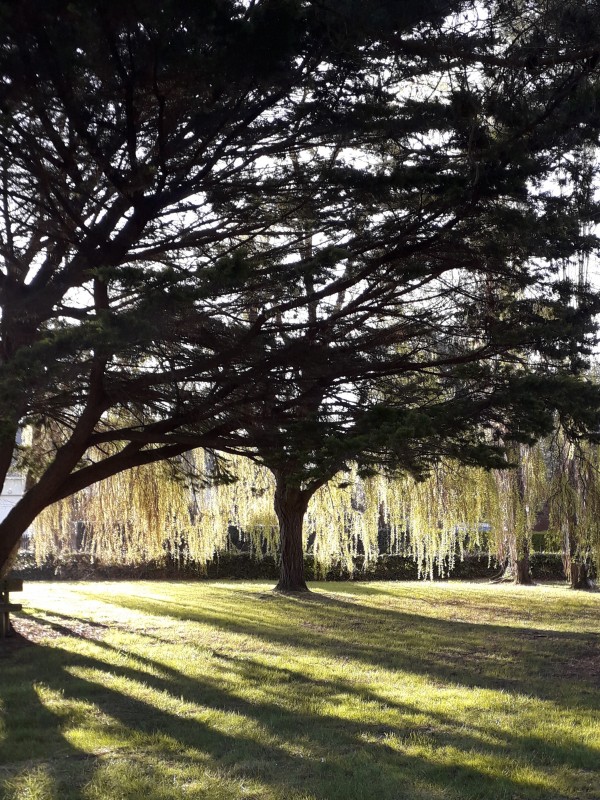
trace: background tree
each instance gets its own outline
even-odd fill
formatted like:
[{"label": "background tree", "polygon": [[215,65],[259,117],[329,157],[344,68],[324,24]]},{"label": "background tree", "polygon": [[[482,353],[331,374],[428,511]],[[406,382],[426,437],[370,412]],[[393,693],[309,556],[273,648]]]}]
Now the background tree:
[{"label": "background tree", "polygon": [[532,446],[517,445],[511,447],[507,453],[513,468],[494,471],[494,477],[497,487],[496,513],[490,516],[494,545],[491,549],[498,560],[503,566],[502,579],[510,578],[517,584],[530,586],[533,582],[530,571],[530,555],[532,548],[532,533],[539,513],[548,497],[546,467],[541,446],[537,443]]},{"label": "background tree", "polygon": [[598,559],[599,554],[600,530],[598,525],[599,481],[600,473],[598,463],[599,453],[598,444],[580,439],[575,439],[559,428],[549,442],[550,478],[548,487],[549,509],[549,528],[555,535],[562,552],[565,575],[573,589],[588,589],[591,585],[592,564],[598,570],[600,563]]}]

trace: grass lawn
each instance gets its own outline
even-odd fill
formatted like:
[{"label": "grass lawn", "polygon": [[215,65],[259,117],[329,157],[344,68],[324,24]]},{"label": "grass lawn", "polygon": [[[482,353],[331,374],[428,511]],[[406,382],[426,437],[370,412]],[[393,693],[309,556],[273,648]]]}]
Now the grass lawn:
[{"label": "grass lawn", "polygon": [[27,583],[16,625],[21,635],[0,645],[0,797],[12,800],[170,800],[176,798],[271,800],[428,800],[489,799],[599,800],[600,792],[600,594],[574,592],[559,586],[516,587],[481,583],[439,583],[316,584],[314,596],[304,599],[275,596],[266,582],[200,582]]}]

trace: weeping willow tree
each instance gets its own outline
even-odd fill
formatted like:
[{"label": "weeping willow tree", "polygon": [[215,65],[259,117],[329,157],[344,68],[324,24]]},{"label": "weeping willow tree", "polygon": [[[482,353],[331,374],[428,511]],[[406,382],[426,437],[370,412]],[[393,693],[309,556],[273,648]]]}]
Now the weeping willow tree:
[{"label": "weeping willow tree", "polygon": [[[123,472],[47,508],[36,523],[33,541],[37,561],[72,550],[76,543],[98,563],[136,565],[167,559],[206,565],[218,552],[232,548],[230,532],[235,527],[245,546],[256,558],[279,553],[278,520],[274,510],[275,480],[270,470],[245,458],[233,456],[220,459],[221,479],[215,484],[201,478],[214,471],[214,456],[198,449],[176,463],[163,462]],[[444,460],[437,465],[426,480],[418,482],[409,476],[391,479],[381,475],[361,479],[355,466],[317,490],[308,505],[303,546],[313,554],[317,576],[323,576],[336,564],[352,574],[357,556],[362,556],[365,567],[380,555],[379,532],[384,525],[389,532],[388,553],[413,556],[422,578],[449,574],[464,553],[488,546],[483,524],[497,505],[496,484],[489,472]]]},{"label": "weeping willow tree", "polygon": [[383,516],[392,534],[392,545],[395,550],[412,556],[417,563],[420,577],[434,578],[435,574],[446,577],[454,569],[457,558],[463,558],[467,552],[480,551],[487,547],[487,528],[484,524],[495,501],[495,485],[489,472],[481,468],[463,466],[446,458],[434,466],[426,479],[418,481],[408,475],[391,479],[382,476],[376,479]]},{"label": "weeping willow tree", "polygon": [[550,527],[557,533],[562,549],[563,563],[565,574],[572,588],[577,589],[590,588],[590,567],[600,565],[600,450],[597,445],[585,440],[574,440],[560,427],[550,442],[552,461],[549,490]]},{"label": "weeping willow tree", "polygon": [[[358,555],[366,566],[381,554],[380,530],[389,532],[386,553],[413,557],[420,577],[449,576],[466,553],[487,553],[489,558],[506,565],[504,576],[521,583],[530,583],[529,558],[532,531],[539,511],[549,500],[551,528],[561,536],[567,577],[575,588],[589,580],[589,563],[600,563],[600,450],[594,444],[569,441],[562,431],[554,436],[533,446],[515,445],[511,452],[514,469],[494,470],[465,466],[446,458],[437,463],[423,481],[407,475],[393,478],[382,475],[360,478],[355,466],[320,488],[310,500],[303,532],[305,550],[313,554],[316,574],[321,577],[338,564],[352,575]],[[278,519],[274,509],[275,479],[268,469],[240,456],[218,457],[199,449],[176,462],[161,462],[121,473],[47,508],[36,523],[33,540],[36,559],[41,562],[79,546],[98,563],[136,565],[169,559],[182,564],[190,560],[203,567],[221,551],[235,549],[230,532],[235,527],[243,548],[257,558],[279,555]]]},{"label": "weeping willow tree", "polygon": [[542,509],[547,496],[547,472],[543,449],[541,442],[531,446],[522,445],[513,445],[509,450],[508,455],[514,465],[512,469],[494,470],[493,475],[495,486],[494,501],[489,508],[489,517],[494,538],[493,547],[497,560],[505,565],[503,577],[510,577],[518,584],[532,584],[529,557],[532,547],[531,536],[538,514]]}]

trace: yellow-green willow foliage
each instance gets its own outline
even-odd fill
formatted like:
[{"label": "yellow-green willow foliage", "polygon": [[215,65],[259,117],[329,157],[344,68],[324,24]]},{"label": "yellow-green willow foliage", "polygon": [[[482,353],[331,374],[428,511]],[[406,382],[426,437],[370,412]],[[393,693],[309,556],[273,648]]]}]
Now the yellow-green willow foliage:
[{"label": "yellow-green willow foliage", "polygon": [[[258,558],[278,550],[278,527],[273,505],[275,483],[270,471],[246,458],[229,456],[221,460],[233,481],[213,486],[184,479],[185,474],[205,475],[211,472],[211,455],[198,450],[174,467],[160,463],[124,472],[50,507],[37,519],[34,539],[35,555],[41,562],[51,555],[73,549],[78,521],[80,526],[80,545],[100,563],[140,564],[168,557],[205,564],[221,551],[232,548],[230,528],[235,527],[246,548]],[[444,460],[434,467],[426,480],[418,482],[408,476],[393,479],[380,476],[361,479],[355,467],[337,476],[314,494],[308,508],[304,528],[304,550],[313,553],[317,574],[324,575],[333,564],[340,564],[352,573],[356,555],[363,555],[365,566],[379,555],[379,532],[386,528],[389,535],[388,553],[410,555],[418,562],[420,576],[449,575],[458,559],[472,549],[485,550],[490,543],[486,522],[493,526],[492,545],[502,554],[508,531],[519,530],[524,536],[537,506],[537,463],[532,450],[524,459],[526,493],[519,492],[514,473],[494,473]]]},{"label": "yellow-green willow foliage", "polygon": [[43,560],[49,553],[70,550],[75,542],[77,525],[83,523],[81,547],[100,563],[140,564],[164,558],[169,553],[178,557],[184,553],[183,543],[201,553],[205,540],[198,529],[207,526],[214,532],[221,530],[219,525],[210,525],[219,509],[211,504],[204,515],[198,515],[195,525],[190,493],[183,482],[172,478],[166,465],[161,463],[133,469],[114,476],[48,508],[36,520],[33,540],[36,559]]},{"label": "yellow-green willow foliage", "polygon": [[199,450],[188,455],[187,462],[174,465],[163,462],[133,469],[118,474],[48,508],[36,520],[33,540],[36,559],[42,562],[49,554],[68,551],[74,547],[76,526],[83,523],[83,538],[80,545],[98,562],[136,565],[149,561],[159,561],[168,556],[176,560],[192,559],[203,565],[228,546],[229,525],[239,526],[256,544],[258,537],[267,542],[267,550],[273,547],[275,519],[269,483],[264,472],[258,473],[247,460],[236,459],[230,472],[239,474],[239,482],[210,486],[185,479],[187,474],[204,475],[211,467],[206,463],[210,456]]},{"label": "yellow-green willow foliage", "polygon": [[313,495],[309,504],[304,532],[305,544],[314,539],[312,547],[316,564],[317,574],[325,574],[333,564],[340,563],[351,573],[353,569],[354,558],[359,554],[363,555],[365,566],[379,555],[378,537],[380,516],[379,495],[373,479],[366,481],[360,480],[354,466],[349,472],[337,476]]},{"label": "yellow-green willow foliage", "polygon": [[[175,475],[169,465],[160,463],[123,472],[47,509],[37,520],[34,541],[35,554],[40,563],[50,555],[73,550],[79,523],[79,545],[101,563],[140,564],[169,557],[204,564],[230,545],[229,529],[233,525],[256,557],[276,553],[278,545],[277,521],[273,508],[274,480],[270,472],[248,459],[230,456],[224,459],[227,471],[236,480],[216,486],[194,485]],[[379,555],[380,525],[387,525],[390,536],[389,553],[410,553],[419,562],[421,574],[433,577],[435,569],[442,574],[453,569],[455,557],[471,546],[480,545],[480,523],[487,518],[492,484],[486,471],[459,467],[449,461],[436,466],[427,482],[417,483],[409,477],[392,480],[382,476],[360,479],[355,467],[333,479],[314,494],[309,505],[304,528],[304,547],[314,554],[317,574],[324,575],[333,564],[341,564],[351,573],[356,555],[362,555],[366,565]],[[211,457],[200,450],[188,455],[188,464],[179,465],[179,472],[206,474]]]},{"label": "yellow-green willow foliage", "polygon": [[483,549],[487,540],[483,532],[496,498],[496,486],[489,473],[479,468],[465,467],[444,459],[434,467],[426,480],[418,482],[408,476],[391,480],[381,479],[383,515],[391,530],[393,547],[397,551],[410,553],[417,563],[420,577],[433,578],[436,573],[442,576],[449,574],[453,570],[457,557],[462,558],[467,550]]},{"label": "yellow-green willow foliage", "polygon": [[[552,473],[549,488],[549,526],[557,535],[563,550],[563,558],[567,575],[574,585],[585,582],[587,575],[586,565],[591,561],[599,571],[600,563],[600,449],[598,445],[583,441],[572,442],[559,428],[549,445],[552,467]],[[578,577],[570,571],[577,563],[584,574]]]},{"label": "yellow-green willow foliage", "polygon": [[508,456],[515,468],[493,471],[496,490],[488,511],[488,517],[494,541],[492,549],[499,562],[508,562],[513,570],[517,562],[527,556],[531,549],[531,534],[537,518],[548,496],[547,469],[543,445],[538,443],[532,446],[516,445],[509,449]]}]

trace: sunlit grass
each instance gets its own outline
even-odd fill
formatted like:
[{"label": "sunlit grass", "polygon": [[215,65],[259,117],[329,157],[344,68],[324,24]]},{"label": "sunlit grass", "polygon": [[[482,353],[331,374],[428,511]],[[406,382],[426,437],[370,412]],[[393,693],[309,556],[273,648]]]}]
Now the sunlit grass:
[{"label": "sunlit grass", "polygon": [[36,643],[18,648],[9,645],[0,661],[0,796],[9,800],[96,800],[190,798],[273,800],[416,800],[503,799],[599,800],[600,796],[600,595],[551,586],[524,588],[477,583],[317,584],[313,597],[302,599],[273,595],[270,585],[253,582],[27,584],[19,629]]}]

